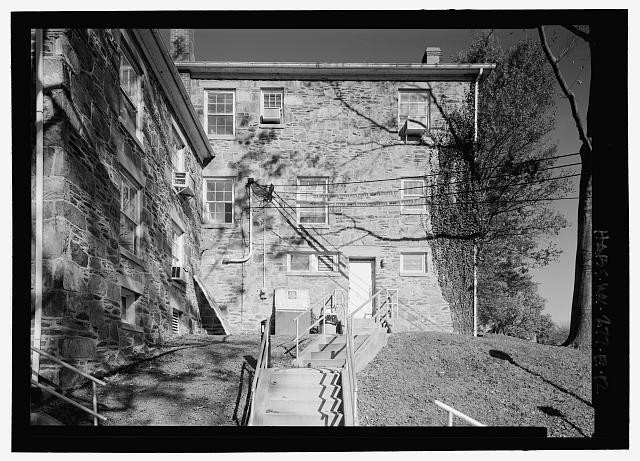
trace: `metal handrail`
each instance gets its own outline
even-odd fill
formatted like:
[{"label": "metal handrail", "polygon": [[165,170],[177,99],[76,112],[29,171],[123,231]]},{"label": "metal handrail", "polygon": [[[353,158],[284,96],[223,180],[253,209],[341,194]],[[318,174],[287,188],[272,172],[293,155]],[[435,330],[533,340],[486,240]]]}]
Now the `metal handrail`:
[{"label": "metal handrail", "polygon": [[249,413],[249,422],[253,415],[255,393],[259,382],[262,377],[262,371],[270,366],[270,343],[271,315],[264,321],[265,325],[262,338],[260,350],[256,366],[251,390],[249,406],[250,410]]},{"label": "metal handrail", "polygon": [[[347,316],[346,327],[346,355],[345,366],[350,383],[349,389],[351,396],[351,408],[353,424],[356,426],[358,425],[358,416],[357,405],[358,389],[356,373],[353,341],[352,318]],[[342,388],[344,392],[344,386]]]},{"label": "metal handrail", "polygon": [[92,399],[93,407],[93,411],[71,399],[59,393],[53,389],[40,383],[32,378],[31,383],[44,390],[50,393],[56,397],[71,404],[84,411],[94,416],[94,425],[98,426],[98,418],[105,421],[108,419],[98,413],[97,384],[104,386],[107,384],[106,383],[85,372],[84,372],[52,355],[33,346],[31,346],[31,350],[76,373],[92,381],[92,390],[93,394]]},{"label": "metal handrail", "polygon": [[317,302],[296,317],[294,319],[296,326],[296,336],[295,340],[296,348],[296,360],[299,356],[299,342],[300,338],[308,333],[313,328],[323,322],[322,332],[323,336],[325,335],[326,325],[326,307],[329,300],[331,301],[331,310],[333,313],[333,308],[336,297],[337,290],[336,290],[330,295],[323,295],[321,298],[321,314],[317,320],[311,325],[307,327],[301,332],[299,330],[299,318],[308,313],[312,310],[314,306],[318,304]]},{"label": "metal handrail", "polygon": [[434,400],[434,404],[448,412],[448,426],[453,428],[453,417],[454,415],[466,421],[475,426],[486,427],[486,425],[479,422],[470,417],[451,407],[437,400]]},{"label": "metal handrail", "polygon": [[349,313],[349,317],[351,318],[358,312],[368,304],[374,300],[383,290],[381,289],[375,292],[372,296],[365,301],[356,309],[353,312]]}]

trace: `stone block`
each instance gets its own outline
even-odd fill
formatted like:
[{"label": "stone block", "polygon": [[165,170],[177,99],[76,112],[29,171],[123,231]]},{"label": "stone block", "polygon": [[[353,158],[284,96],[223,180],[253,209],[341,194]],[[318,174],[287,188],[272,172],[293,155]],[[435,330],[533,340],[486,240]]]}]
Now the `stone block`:
[{"label": "stone block", "polygon": [[50,317],[62,317],[65,313],[67,305],[67,292],[60,290],[43,290],[42,301],[43,315]]},{"label": "stone block", "polygon": [[86,284],[83,278],[83,273],[78,266],[74,263],[70,261],[65,261],[63,265],[62,271],[63,279],[63,288],[67,290],[79,292],[86,292]]},{"label": "stone block", "polygon": [[62,220],[48,220],[43,223],[43,258],[55,258],[59,257],[65,253],[67,249],[70,230],[69,229],[69,224]]},{"label": "stone block", "polygon": [[65,337],[60,340],[59,346],[62,359],[86,359],[93,358],[96,352],[95,341],[89,338],[77,336]]},{"label": "stone block", "polygon": [[103,277],[98,275],[91,275],[88,281],[87,288],[88,292],[95,295],[102,296],[106,295],[107,289],[107,283]]},{"label": "stone block", "polygon": [[81,267],[87,267],[88,261],[89,258],[87,254],[77,243],[72,241],[70,244],[71,255],[72,261],[79,265]]}]

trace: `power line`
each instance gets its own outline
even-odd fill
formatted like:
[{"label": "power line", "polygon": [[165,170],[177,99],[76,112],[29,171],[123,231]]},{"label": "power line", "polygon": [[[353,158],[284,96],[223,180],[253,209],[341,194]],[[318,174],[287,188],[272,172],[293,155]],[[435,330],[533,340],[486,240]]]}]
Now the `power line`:
[{"label": "power line", "polygon": [[[338,193],[334,194],[326,193],[284,192],[282,193],[296,196],[301,194],[334,197],[345,196],[364,195],[368,196],[375,195],[387,195],[394,194],[398,191],[431,188],[441,186],[444,184],[436,184],[434,185],[427,185],[415,187],[401,188],[396,190],[382,191],[365,191],[354,193]],[[575,174],[560,176],[531,181],[499,186],[489,186],[471,191],[460,191],[432,194],[431,196],[453,195],[498,189],[505,189],[510,187],[533,184],[580,176],[580,172]],[[309,202],[314,200],[305,200]],[[454,184],[455,182],[449,183]]]},{"label": "power line", "polygon": [[[386,178],[366,180],[324,183],[314,183],[304,184],[304,186],[316,186],[339,185],[370,183],[392,181],[396,181],[402,179],[418,179],[426,177],[438,176],[446,173],[443,172],[439,172],[435,173],[431,173],[417,176],[407,176],[392,178]],[[580,155],[579,153],[573,153],[571,154],[567,154],[540,159],[534,159],[513,163],[512,166],[523,164],[528,164],[545,161],[548,161],[571,156]],[[273,184],[277,187],[298,187],[299,183],[283,183],[281,184]],[[460,172],[463,173],[469,171],[466,169],[462,170],[455,170],[449,171],[456,173]],[[482,167],[484,168],[479,168],[480,170],[491,169],[495,167]]]}]

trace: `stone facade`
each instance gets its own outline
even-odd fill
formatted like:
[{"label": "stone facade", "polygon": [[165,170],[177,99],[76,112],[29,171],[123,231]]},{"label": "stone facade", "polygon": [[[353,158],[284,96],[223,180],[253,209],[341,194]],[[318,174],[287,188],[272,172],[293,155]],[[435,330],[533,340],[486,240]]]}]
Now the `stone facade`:
[{"label": "stone facade", "polygon": [[[347,291],[359,281],[349,274],[349,260],[365,258],[373,262],[373,289],[397,289],[403,318],[423,330],[453,331],[451,313],[440,289],[429,242],[425,237],[430,229],[428,210],[419,213],[403,211],[398,203],[377,207],[331,207],[327,225],[301,229],[296,222],[296,181],[298,177],[325,177],[331,183],[428,175],[437,171],[437,154],[433,136],[445,127],[443,115],[455,105],[463,104],[473,87],[473,81],[440,81],[435,77],[429,81],[395,81],[331,79],[304,80],[278,73],[279,80],[263,80],[259,78],[220,78],[205,71],[190,72],[189,65],[177,66],[199,116],[206,122],[205,96],[208,90],[226,90],[234,93],[234,136],[209,136],[218,156],[203,171],[204,177],[228,177],[234,180],[234,219],[232,224],[219,225],[207,223],[203,224],[201,265],[206,284],[236,332],[255,331],[274,307],[274,290],[279,287],[305,288],[310,291],[312,304],[338,287]],[[403,89],[426,89],[429,95],[430,130],[422,139],[405,141],[398,131],[398,91]],[[276,201],[264,208],[259,207],[254,214],[254,256],[245,264],[221,264],[223,258],[238,258],[248,251],[248,222],[245,184],[250,177],[262,185],[275,184]],[[330,186],[331,201],[345,200],[338,194],[353,193],[352,201],[400,199],[401,179],[387,181]],[[334,254],[340,261],[333,272],[292,272],[287,267],[288,254],[298,252]],[[260,124],[262,89],[281,89],[284,96],[284,121],[277,125]],[[422,252],[426,254],[426,271],[420,274],[401,273],[401,253]],[[264,283],[266,296],[259,296]]]},{"label": "stone facade", "polygon": [[[44,35],[44,108],[43,297],[40,348],[82,369],[95,372],[123,363],[129,355],[173,335],[172,318],[177,317],[180,332],[200,332],[199,312],[192,277],[186,277],[186,283],[172,280],[172,225],[184,231],[182,258],[185,271],[199,271],[202,181],[195,181],[195,196],[179,195],[172,186],[172,118],[179,128],[185,121],[178,118],[132,35],[127,30],[47,29]],[[129,47],[128,59],[136,61],[141,96],[136,133],[123,122],[120,69],[124,43]],[[121,245],[121,195],[123,191],[123,175],[133,179],[138,188],[139,220],[135,229],[137,243],[128,250]],[[78,377],[42,358],[40,364],[41,375],[63,386],[71,386]],[[187,139],[184,154],[184,168],[195,177],[201,177],[202,162],[193,152],[193,144]],[[35,207],[35,167],[32,176],[32,211]],[[124,303],[129,313],[122,313]]]}]

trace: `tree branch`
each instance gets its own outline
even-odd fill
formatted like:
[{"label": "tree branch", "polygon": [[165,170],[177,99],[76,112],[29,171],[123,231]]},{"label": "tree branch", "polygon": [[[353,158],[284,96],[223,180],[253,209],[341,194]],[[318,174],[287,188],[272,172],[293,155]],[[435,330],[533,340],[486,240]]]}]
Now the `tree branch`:
[{"label": "tree branch", "polygon": [[587,33],[583,31],[572,25],[563,25],[561,26],[578,36],[584,40],[588,42],[590,42],[590,34]]},{"label": "tree branch", "polygon": [[592,151],[591,141],[588,138],[578,111],[575,95],[568,87],[566,82],[560,71],[557,60],[549,48],[543,26],[539,26],[538,29],[540,41],[545,54],[552,67],[557,80],[563,92],[568,99],[570,103],[572,114],[578,130],[580,139],[587,150],[590,155]]}]

